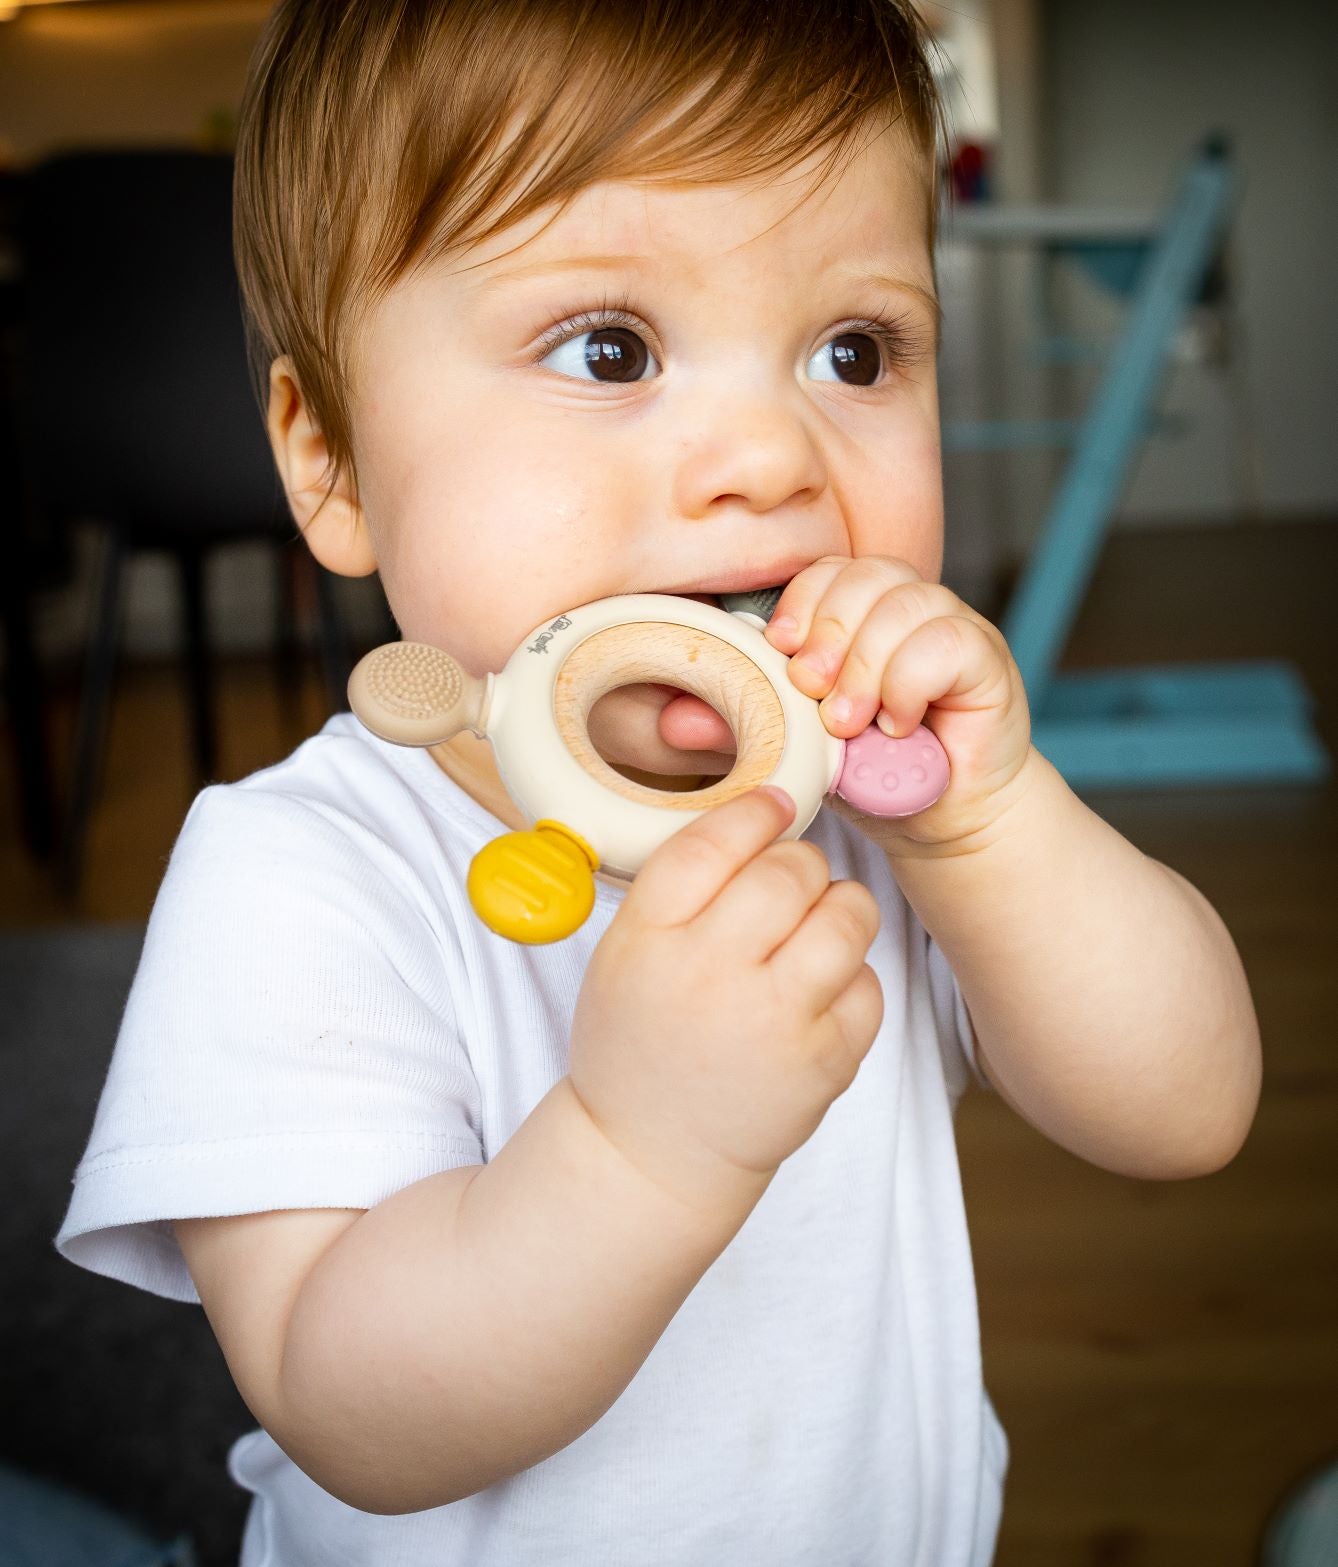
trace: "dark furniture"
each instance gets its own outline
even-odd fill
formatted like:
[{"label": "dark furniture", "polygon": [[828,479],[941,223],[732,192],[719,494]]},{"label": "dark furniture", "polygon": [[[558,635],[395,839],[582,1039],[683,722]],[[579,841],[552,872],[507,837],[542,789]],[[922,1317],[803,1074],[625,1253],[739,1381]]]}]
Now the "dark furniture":
[{"label": "dark furniture", "polygon": [[[275,473],[248,364],[231,243],[232,158],[175,149],[72,153],[53,157],[28,172],[16,205],[15,230],[21,270],[16,317],[17,435],[23,530],[49,551],[53,537],[79,522],[95,521],[103,533],[103,551],[60,848],[62,880],[70,891],[77,879],[111,696],[127,560],[139,550],[167,551],[179,573],[186,686],[191,710],[195,761],[202,781],[212,777],[215,761],[205,570],[212,551],[242,540],[272,542],[280,576],[278,646],[291,674],[294,657],[292,598],[294,573],[313,572],[320,606],[322,663],[333,708],[341,705],[348,661],[330,582],[297,540]],[[17,603],[10,611],[21,634],[25,607]]]},{"label": "dark furniture", "polygon": [[[228,1476],[225,1457],[232,1440],[256,1425],[238,1394],[202,1311],[87,1272],[61,1258],[52,1245],[69,1203],[73,1173],[86,1143],[144,934],[142,926],[102,924],[0,934],[0,1068],[12,1091],[0,1097],[0,1137],[8,1198],[0,1211],[0,1381],[0,1465],[100,1502],[137,1530],[164,1543],[189,1535],[200,1567],[236,1567],[248,1497]],[[43,1566],[161,1567],[163,1554],[86,1556],[66,1550],[33,1559]],[[0,1563],[15,1560],[16,1545],[0,1507]],[[12,1498],[16,1477],[0,1477],[0,1503]]]}]

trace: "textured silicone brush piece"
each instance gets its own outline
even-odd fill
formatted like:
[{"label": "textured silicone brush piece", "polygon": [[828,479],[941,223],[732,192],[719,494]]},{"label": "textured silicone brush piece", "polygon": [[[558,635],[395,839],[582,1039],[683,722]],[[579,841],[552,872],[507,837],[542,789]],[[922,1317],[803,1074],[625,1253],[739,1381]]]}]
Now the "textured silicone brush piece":
[{"label": "textured silicone brush piece", "polygon": [[479,729],[486,683],[466,674],[451,656],[431,645],[402,642],[382,645],[365,656],[354,669],[349,680],[348,692],[351,709],[365,726],[380,737],[394,743],[425,746],[439,743],[466,728]]}]

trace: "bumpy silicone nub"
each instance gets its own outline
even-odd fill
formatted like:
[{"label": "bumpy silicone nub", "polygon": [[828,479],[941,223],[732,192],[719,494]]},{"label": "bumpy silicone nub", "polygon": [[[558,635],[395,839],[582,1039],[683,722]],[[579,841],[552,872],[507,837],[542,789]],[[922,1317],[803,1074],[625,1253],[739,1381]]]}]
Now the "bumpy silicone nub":
[{"label": "bumpy silicone nub", "polygon": [[875,724],[846,742],[843,764],[833,791],[858,809],[880,817],[908,816],[929,807],[944,793],[949,781],[949,762],[941,743],[926,726],[920,725],[907,736],[894,738],[887,735]]},{"label": "bumpy silicone nub", "polygon": [[530,830],[507,833],[484,846],[474,857],[467,878],[467,892],[474,910],[487,927],[504,938],[527,944],[544,944],[563,939],[581,927],[594,904],[594,872],[600,867],[598,855],[585,839],[561,823],[543,818]]},{"label": "bumpy silicone nub", "polygon": [[350,675],[348,693],[351,710],[371,732],[392,743],[425,746],[438,744],[467,728],[482,736],[487,702],[487,682],[467,674],[450,655],[431,645],[409,642],[380,645],[360,660]]}]

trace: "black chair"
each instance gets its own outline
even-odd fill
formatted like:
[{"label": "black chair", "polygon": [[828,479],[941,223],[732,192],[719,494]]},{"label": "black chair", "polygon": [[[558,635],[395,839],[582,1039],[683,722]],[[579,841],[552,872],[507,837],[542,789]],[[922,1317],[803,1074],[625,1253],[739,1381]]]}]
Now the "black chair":
[{"label": "black chair", "polygon": [[43,532],[90,520],[102,525],[105,540],[94,627],[90,638],[60,855],[62,885],[71,892],[77,882],[111,699],[127,558],[135,551],[165,551],[174,557],[180,576],[186,675],[197,769],[202,782],[213,775],[215,752],[204,570],[211,551],[246,539],[272,541],[282,584],[278,652],[289,677],[295,663],[292,603],[295,571],[313,572],[320,611],[322,665],[332,710],[342,706],[349,661],[331,582],[297,540],[272,462],[248,368],[231,241],[232,161],[229,156],[174,150],[64,153],[36,166],[24,180],[17,221],[22,273],[18,342],[20,464],[28,512]]}]

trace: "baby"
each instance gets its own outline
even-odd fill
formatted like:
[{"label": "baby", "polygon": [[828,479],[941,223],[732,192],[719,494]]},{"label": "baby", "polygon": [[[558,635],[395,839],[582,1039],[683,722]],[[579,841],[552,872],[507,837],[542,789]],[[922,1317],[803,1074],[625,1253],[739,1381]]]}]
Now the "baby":
[{"label": "baby", "polygon": [[[1175,1179],[1219,1169],[1242,1145],[1256,1105],[1260,1049],[1248,988],[1228,933],[1201,894],[1094,816],[1034,747],[1019,673],[998,630],[939,582],[942,542],[932,253],[937,109],[920,26],[905,0],[488,0],[279,0],[258,50],[242,115],[235,212],[240,275],[268,386],[268,432],[294,518],[318,560],[339,574],[379,573],[403,636],[445,648],[475,675],[498,669],[528,630],[585,601],[645,590],[699,597],[785,584],[767,635],[836,736],[929,723],[951,760],[947,793],[916,817],[876,822],[826,808],[796,842],[788,797],[753,789],[704,814],[656,850],[632,885],[602,878],[592,918],[566,942],[523,948],[486,931],[463,893],[470,858],[501,826],[524,827],[483,743],[467,734],[427,752],[387,746],[342,713],[282,764],[196,799],[169,865],[59,1247],[79,1264],[203,1307],[259,1426],[233,1448],[231,1472],[251,1493],[245,1566],[982,1567],[994,1550],[1008,1448],[982,1385],[977,1312],[952,1126],[954,1103],[974,1077],[1064,1148],[1122,1174]],[[730,729],[697,698],[644,683],[608,694],[592,714],[592,740],[614,766],[661,788],[691,788],[731,767]]]}]

